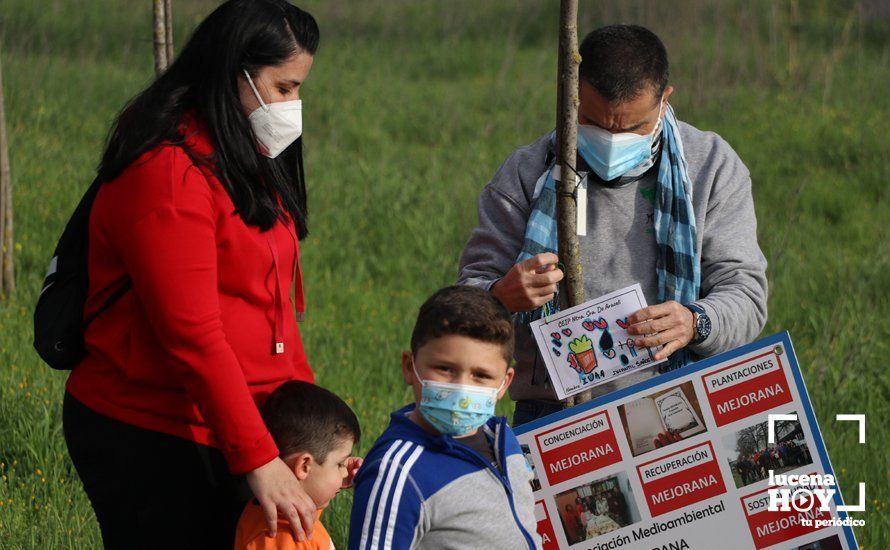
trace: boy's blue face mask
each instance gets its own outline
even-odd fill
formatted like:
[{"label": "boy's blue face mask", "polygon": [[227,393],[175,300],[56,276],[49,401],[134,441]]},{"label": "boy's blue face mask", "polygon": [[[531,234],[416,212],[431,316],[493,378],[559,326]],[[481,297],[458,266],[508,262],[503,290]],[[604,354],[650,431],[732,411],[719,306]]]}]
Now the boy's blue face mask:
[{"label": "boy's blue face mask", "polygon": [[[613,133],[593,125],[578,125],[577,142],[578,152],[594,172],[604,181],[610,181],[620,177],[641,164],[652,156],[652,147],[654,139],[661,127],[661,117],[652,132],[646,135],[642,135],[629,132]],[[659,116],[662,111],[659,107]]]},{"label": "boy's blue face mask", "polygon": [[506,382],[506,378],[498,388],[423,380],[417,372],[415,363],[411,363],[415,375],[422,385],[421,398],[418,408],[423,417],[440,433],[458,437],[473,433],[494,415],[497,396]]}]

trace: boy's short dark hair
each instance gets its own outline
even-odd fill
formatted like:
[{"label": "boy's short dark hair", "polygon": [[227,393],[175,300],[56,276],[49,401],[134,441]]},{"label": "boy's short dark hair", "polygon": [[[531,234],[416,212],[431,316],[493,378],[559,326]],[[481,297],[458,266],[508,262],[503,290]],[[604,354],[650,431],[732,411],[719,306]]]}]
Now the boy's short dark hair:
[{"label": "boy's short dark hair", "polygon": [[448,335],[458,335],[502,346],[505,361],[510,364],[513,352],[514,333],[511,315],[505,306],[489,292],[475,287],[456,285],[441,289],[435,293],[421,306],[411,338],[411,349],[414,354],[428,341]]},{"label": "boy's short dark hair", "polygon": [[584,39],[578,50],[582,58],[579,70],[579,77],[590,84],[606,101],[618,103],[635,99],[643,92],[651,88],[657,98],[661,97],[667,85],[669,74],[669,66],[666,48],[658,37],[648,29],[635,25],[609,25],[590,32]]},{"label": "boy's short dark hair", "polygon": [[355,414],[342,399],[330,391],[314,384],[302,381],[289,381],[282,384],[270,394],[260,409],[261,415],[282,457],[301,452],[308,452],[317,463],[323,464],[329,452],[340,442],[349,437],[357,444],[361,434],[359,422]]}]

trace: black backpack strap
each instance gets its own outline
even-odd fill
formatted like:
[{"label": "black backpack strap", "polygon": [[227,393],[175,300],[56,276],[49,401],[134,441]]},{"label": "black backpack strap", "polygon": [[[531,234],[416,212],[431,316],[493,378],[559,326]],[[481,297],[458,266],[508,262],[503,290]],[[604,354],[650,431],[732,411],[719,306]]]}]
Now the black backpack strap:
[{"label": "black backpack strap", "polygon": [[128,277],[89,318],[84,319],[84,308],[89,290],[88,263],[89,220],[92,207],[102,184],[97,177],[85,192],[68,221],[57,244],[34,311],[34,347],[38,354],[50,367],[60,370],[74,369],[85,356],[84,330],[96,317],[105,311],[131,288],[132,284]]},{"label": "black backpack strap", "polygon": [[[88,243],[88,227],[89,213],[103,182],[97,177],[92,183],[77,208],[79,210],[85,210],[87,211],[83,214],[88,223],[84,223],[83,229],[85,233],[82,238],[84,244]],[[132,287],[132,281],[128,279],[104,301],[100,307],[92,314],[88,317],[84,319],[82,326],[84,330],[100,315],[110,307]],[[84,289],[84,297],[86,297],[86,289]],[[86,264],[84,264],[84,270],[86,270]],[[86,258],[86,254],[84,254],[84,261]],[[87,277],[83,278],[86,282]]]},{"label": "black backpack strap", "polygon": [[84,320],[83,327],[85,329],[99,316],[131,289],[132,285],[132,281],[128,279],[104,301],[102,305],[97,310]]}]

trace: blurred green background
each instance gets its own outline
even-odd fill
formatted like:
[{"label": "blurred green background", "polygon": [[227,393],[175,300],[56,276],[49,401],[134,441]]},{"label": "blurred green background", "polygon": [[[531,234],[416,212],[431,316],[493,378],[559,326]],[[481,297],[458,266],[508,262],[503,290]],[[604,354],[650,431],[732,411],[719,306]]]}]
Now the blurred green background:
[{"label": "blurred green background", "polygon": [[[317,17],[323,37],[313,70],[303,90],[306,163],[310,193],[310,235],[303,244],[303,270],[308,296],[308,321],[302,325],[307,351],[320,383],[346,397],[363,421],[365,451],[386,425],[389,412],[411,399],[398,371],[399,350],[406,348],[416,308],[434,290],[455,280],[458,255],[476,219],[475,198],[508,153],[554,128],[558,1],[385,0],[338,2],[315,0],[299,4]],[[615,22],[643,24],[656,32],[669,48],[673,102],[678,118],[724,136],[752,171],[760,243],[770,263],[770,318],[764,334],[789,329],[841,486],[851,500],[861,480],[867,484],[868,505],[856,537],[865,549],[890,549],[888,432],[890,393],[888,362],[890,255],[888,248],[888,120],[890,116],[890,6],[879,0],[581,1],[580,33]],[[52,249],[72,209],[93,176],[109,125],[123,104],[153,79],[149,0],[0,0],[0,39],[15,206],[15,247],[18,293],[0,304],[0,548],[90,548],[102,545],[96,521],[66,451],[60,428],[64,374],[48,370],[31,350],[31,313]],[[191,29],[219,3],[206,0],[173,0],[175,40],[180,47]],[[345,546],[351,494],[342,494],[324,519],[338,547]],[[867,413],[868,444],[858,446],[855,428],[834,422],[835,413]]]}]

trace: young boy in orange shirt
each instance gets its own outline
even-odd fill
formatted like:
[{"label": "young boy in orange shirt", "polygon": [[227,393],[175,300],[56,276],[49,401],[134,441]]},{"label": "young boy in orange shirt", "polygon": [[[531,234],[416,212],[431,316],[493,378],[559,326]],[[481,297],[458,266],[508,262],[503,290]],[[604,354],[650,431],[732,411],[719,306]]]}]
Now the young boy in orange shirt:
[{"label": "young boy in orange shirt", "polygon": [[360,427],[356,415],[342,399],[324,388],[303,381],[291,381],[283,384],[273,391],[261,408],[261,415],[284,460],[291,468],[305,491],[318,507],[318,516],[312,530],[312,538],[296,543],[287,519],[279,517],[277,535],[273,538],[267,536],[267,525],[263,509],[254,501],[246,506],[238,523],[235,550],[332,550],[334,546],[320,519],[323,509],[338,492],[349,484],[349,476],[360,466],[360,459],[351,457],[353,447],[360,438]]}]

